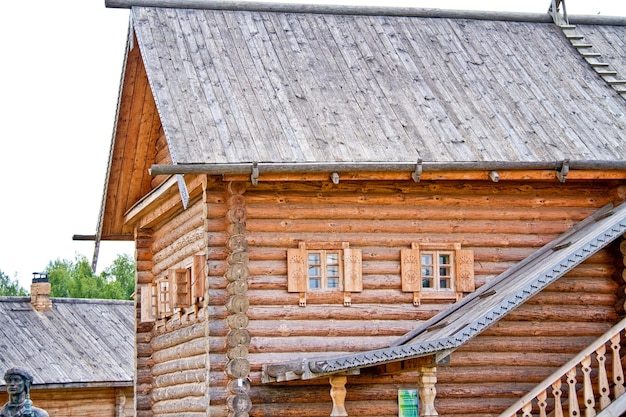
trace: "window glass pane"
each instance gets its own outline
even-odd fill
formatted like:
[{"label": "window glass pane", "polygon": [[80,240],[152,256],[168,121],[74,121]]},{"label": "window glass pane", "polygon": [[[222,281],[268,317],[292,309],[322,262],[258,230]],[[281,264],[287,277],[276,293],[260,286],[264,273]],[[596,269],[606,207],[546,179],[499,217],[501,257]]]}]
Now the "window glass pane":
[{"label": "window glass pane", "polygon": [[433,263],[433,255],[428,253],[425,253],[421,255],[421,261],[423,265],[432,265]]},{"label": "window glass pane", "polygon": [[327,285],[328,288],[339,288],[339,279],[337,278],[328,278]]},{"label": "window glass pane", "polygon": [[326,260],[327,264],[331,264],[338,265],[339,258],[337,253],[328,253],[326,256]]},{"label": "window glass pane", "polygon": [[433,288],[432,281],[432,279],[423,279],[422,282],[422,287],[425,288]]},{"label": "window glass pane", "polygon": [[309,278],[309,288],[312,289],[317,289],[321,288],[321,279],[319,278]]},{"label": "window glass pane", "polygon": [[431,267],[422,267],[422,276],[433,276],[433,268]]},{"label": "window glass pane", "polygon": [[329,278],[332,277],[338,277],[339,275],[339,270],[338,266],[327,266],[327,275]]},{"label": "window glass pane", "polygon": [[450,267],[448,266],[440,266],[439,269],[439,275],[442,276],[450,276]]},{"label": "window glass pane", "polygon": [[450,283],[449,279],[440,279],[440,289],[449,289],[450,287]]},{"label": "window glass pane", "polygon": [[449,265],[450,263],[450,254],[440,254],[439,257],[439,262],[440,264]]},{"label": "window glass pane", "polygon": [[308,273],[309,277],[321,277],[321,268],[318,266],[309,266],[309,268]]},{"label": "window glass pane", "polygon": [[309,253],[308,256],[308,264],[311,265],[320,265],[321,263],[321,257],[319,253]]}]

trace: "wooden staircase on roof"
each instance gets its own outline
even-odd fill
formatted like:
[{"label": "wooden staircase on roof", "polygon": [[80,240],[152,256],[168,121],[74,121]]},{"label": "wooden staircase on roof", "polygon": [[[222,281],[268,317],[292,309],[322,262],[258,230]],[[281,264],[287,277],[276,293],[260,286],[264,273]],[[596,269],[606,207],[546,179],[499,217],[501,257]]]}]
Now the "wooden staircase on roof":
[{"label": "wooden staircase on roof", "polygon": [[578,32],[576,26],[569,23],[564,0],[552,0],[551,6],[549,12],[552,16],[553,20],[563,32],[566,38],[582,57],[595,71],[599,75],[603,78],[605,82],[626,99],[626,79],[622,77],[613,69],[609,63],[603,61],[600,53],[594,51],[592,44],[585,42],[584,36]]},{"label": "wooden staircase on roof", "polygon": [[[499,417],[545,417],[549,416],[560,417],[581,417],[581,407],[586,417],[620,416],[626,411],[624,376],[622,361],[625,355],[620,350],[626,334],[626,318],[622,320],[575,357],[502,413]],[[617,409],[611,405],[619,405]]]}]

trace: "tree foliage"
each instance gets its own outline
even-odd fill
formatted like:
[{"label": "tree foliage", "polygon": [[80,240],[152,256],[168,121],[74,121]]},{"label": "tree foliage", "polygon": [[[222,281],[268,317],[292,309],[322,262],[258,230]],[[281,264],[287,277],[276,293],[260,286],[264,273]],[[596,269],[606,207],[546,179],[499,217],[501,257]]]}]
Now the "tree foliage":
[{"label": "tree foliage", "polygon": [[11,280],[10,277],[1,270],[0,271],[0,296],[24,296],[28,295],[27,291],[20,286],[17,278]]},{"label": "tree foliage", "polygon": [[65,298],[87,298],[110,299],[130,299],[134,289],[134,275],[135,265],[133,259],[127,254],[117,256],[112,265],[108,266],[100,275],[96,274],[92,271],[90,263],[84,255],[77,255],[74,261],[58,259],[49,263],[46,269],[51,286],[51,296]]}]

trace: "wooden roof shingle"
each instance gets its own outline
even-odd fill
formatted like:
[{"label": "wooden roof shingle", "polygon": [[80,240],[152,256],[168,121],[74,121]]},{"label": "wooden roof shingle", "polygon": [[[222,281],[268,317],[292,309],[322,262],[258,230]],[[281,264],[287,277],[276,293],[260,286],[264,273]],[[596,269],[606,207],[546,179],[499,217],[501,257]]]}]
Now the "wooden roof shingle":
[{"label": "wooden roof shingle", "polygon": [[[419,158],[432,162],[498,161],[503,162],[561,161],[566,159],[615,161],[626,159],[626,149],[621,144],[626,136],[626,101],[603,81],[578,54],[554,23],[414,17],[133,7],[131,18],[174,164],[223,164],[249,162],[294,163],[355,162],[414,162]],[[626,26],[602,26],[602,36],[592,36],[598,48],[609,47],[610,41],[626,37]]]}]

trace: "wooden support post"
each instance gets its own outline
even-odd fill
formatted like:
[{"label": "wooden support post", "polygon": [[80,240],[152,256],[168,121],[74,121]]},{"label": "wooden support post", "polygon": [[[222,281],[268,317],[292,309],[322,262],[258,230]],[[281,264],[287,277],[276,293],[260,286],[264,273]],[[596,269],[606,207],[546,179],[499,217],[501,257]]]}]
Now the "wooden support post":
[{"label": "wooden support post", "polygon": [[345,385],[347,381],[347,376],[343,375],[333,375],[329,377],[330,384],[331,386],[330,393],[333,403],[333,408],[330,417],[344,417],[348,416],[347,412],[345,408],[345,404],[346,390]]},{"label": "wooden support post", "polygon": [[418,393],[419,393],[420,403],[419,411],[420,417],[427,416],[438,416],[438,413],[435,408],[434,403],[436,395],[436,384],[437,380],[436,373],[436,367],[421,367],[418,384],[419,388]]}]

